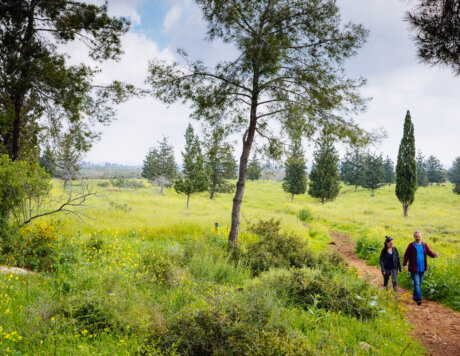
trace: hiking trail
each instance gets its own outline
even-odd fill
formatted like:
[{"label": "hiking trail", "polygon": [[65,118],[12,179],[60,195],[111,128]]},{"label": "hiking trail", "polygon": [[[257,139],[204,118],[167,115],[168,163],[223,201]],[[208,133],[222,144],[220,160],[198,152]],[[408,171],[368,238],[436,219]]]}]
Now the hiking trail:
[{"label": "hiking trail", "polygon": [[[456,313],[450,309],[432,301],[423,298],[423,302],[421,306],[417,306],[412,300],[412,290],[408,290],[399,286],[399,294],[401,302],[406,310],[405,314],[407,319],[414,328],[412,335],[429,351],[430,355],[455,356],[460,356],[460,313]],[[366,261],[359,258],[354,254],[355,242],[347,235],[332,231],[328,232],[332,238],[331,247],[330,249],[342,255],[352,268],[354,266],[363,277],[367,276],[372,283],[383,288],[383,278],[379,267],[367,265]]]}]

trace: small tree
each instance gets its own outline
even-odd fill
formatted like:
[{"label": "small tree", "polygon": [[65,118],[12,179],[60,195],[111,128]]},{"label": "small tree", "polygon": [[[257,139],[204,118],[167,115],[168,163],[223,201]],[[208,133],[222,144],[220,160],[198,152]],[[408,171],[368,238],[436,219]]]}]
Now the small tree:
[{"label": "small tree", "polygon": [[396,170],[396,194],[403,207],[404,217],[407,217],[409,207],[413,203],[415,196],[415,192],[417,188],[417,176],[415,156],[415,148],[414,127],[411,121],[410,112],[407,111],[405,119],[403,135],[399,148]]},{"label": "small tree", "polygon": [[54,155],[49,145],[48,144],[42,153],[39,157],[38,162],[41,167],[44,168],[45,172],[47,173],[51,176],[56,176],[56,160]]},{"label": "small tree", "polygon": [[209,182],[207,173],[204,167],[204,158],[201,149],[201,145],[198,137],[194,135],[194,131],[190,123],[186,130],[185,136],[186,142],[185,150],[182,154],[184,162],[183,174],[183,178],[176,180],[174,188],[178,194],[187,194],[187,210],[189,207],[190,195],[199,192],[205,191],[208,187]]},{"label": "small tree", "polygon": [[260,163],[255,154],[252,159],[249,161],[247,169],[247,179],[252,180],[259,180],[261,177],[262,172],[262,168]]},{"label": "small tree", "polygon": [[362,186],[367,189],[371,189],[371,196],[374,197],[374,191],[380,187],[385,184],[385,169],[383,161],[382,156],[378,156],[371,154],[367,154],[365,160],[365,165],[363,181]]},{"label": "small tree", "polygon": [[453,162],[452,168],[448,171],[448,175],[449,181],[453,183],[454,185],[453,189],[454,193],[459,194],[460,194],[460,157],[457,157]]},{"label": "small tree", "polygon": [[163,139],[157,143],[157,147],[151,147],[144,161],[142,171],[142,177],[147,178],[150,183],[155,184],[160,187],[160,193],[162,196],[164,187],[169,187],[177,176],[177,166],[175,162],[174,155],[173,146],[168,143],[167,137],[163,137]]},{"label": "small tree", "polygon": [[387,184],[393,184],[395,181],[395,175],[394,164],[392,160],[387,156],[387,157],[383,163],[383,165],[385,173],[384,178],[384,182]]},{"label": "small tree", "polygon": [[282,186],[283,190],[291,194],[291,201],[295,200],[294,199],[294,195],[299,194],[305,194],[307,185],[306,166],[302,148],[300,140],[294,140],[291,145],[291,153],[286,163],[285,170],[285,175]]},{"label": "small tree", "polygon": [[237,177],[237,173],[238,165],[235,158],[232,153],[231,149],[227,150],[224,155],[222,164],[223,168],[223,177],[226,179],[236,179]]},{"label": "small tree", "polygon": [[431,155],[432,156],[429,156],[426,162],[427,177],[428,181],[431,185],[434,183],[440,183],[445,182],[446,178],[445,172],[441,163],[439,159]]},{"label": "small tree", "polygon": [[[224,142],[224,130],[219,127],[215,127],[209,135],[208,144],[207,143],[206,162],[205,166],[209,176],[209,185],[210,199],[213,199],[215,193],[229,193],[234,191],[234,185],[226,181],[226,176],[231,176],[232,163],[235,164],[231,151],[231,146],[227,143]],[[236,174],[236,168],[232,173]]]},{"label": "small tree", "polygon": [[335,199],[339,193],[340,189],[340,177],[338,167],[338,155],[334,147],[331,136],[325,135],[317,141],[316,146],[317,148],[314,153],[314,160],[310,176],[310,182],[308,192],[309,195],[315,198],[320,198],[322,203]]},{"label": "small tree", "polygon": [[355,185],[355,192],[357,191],[357,187],[362,184],[363,177],[364,173],[364,164],[365,158],[363,154],[359,148],[357,148],[352,151],[347,151],[347,152],[341,164],[340,171],[342,179],[346,184]]},{"label": "small tree", "polygon": [[64,187],[67,187],[67,183],[78,178],[81,166],[82,152],[78,149],[73,136],[69,133],[63,136],[59,141],[58,147],[58,151],[56,157],[56,176],[64,181]]},{"label": "small tree", "polygon": [[421,186],[426,187],[428,183],[427,171],[426,168],[426,162],[424,157],[421,151],[418,151],[416,159],[417,173],[417,187]]}]

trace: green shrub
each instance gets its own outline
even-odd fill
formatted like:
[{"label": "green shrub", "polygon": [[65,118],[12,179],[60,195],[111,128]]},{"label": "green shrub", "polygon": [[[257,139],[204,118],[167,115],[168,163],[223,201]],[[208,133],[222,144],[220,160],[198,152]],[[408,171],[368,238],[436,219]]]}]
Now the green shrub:
[{"label": "green shrub", "polygon": [[280,221],[272,219],[268,221],[260,221],[256,224],[251,225],[249,230],[260,236],[262,240],[253,244],[249,245],[247,253],[244,254],[243,258],[250,267],[254,275],[257,275],[272,268],[288,268],[292,267],[297,268],[308,266],[312,267],[318,264],[317,256],[313,252],[299,236],[292,234],[280,233]]},{"label": "green shrub", "polygon": [[145,274],[144,277],[145,282],[150,283],[170,284],[174,280],[175,274],[174,262],[172,260],[171,256],[158,254],[155,253],[151,255],[149,254],[142,256],[142,263],[139,269],[139,273]]},{"label": "green shrub", "polygon": [[113,179],[109,180],[113,187],[115,187],[127,189],[133,189],[144,188],[145,186],[142,181],[140,181],[129,179],[123,176],[118,176]]},{"label": "green shrub", "polygon": [[358,257],[366,260],[370,263],[376,265],[379,263],[379,259],[381,248],[382,250],[383,245],[382,243],[374,239],[363,237],[359,237],[356,243],[355,251]]},{"label": "green shrub", "polygon": [[103,188],[111,186],[110,185],[110,183],[106,181],[102,181],[104,182],[100,182],[97,184],[99,187],[103,187]]},{"label": "green shrub", "polygon": [[1,263],[12,265],[37,271],[51,271],[57,255],[57,226],[53,224],[41,223],[37,223],[18,230],[10,229],[10,233],[1,240],[1,254],[0,259]]},{"label": "green shrub", "polygon": [[313,215],[309,209],[304,208],[299,211],[298,216],[299,219],[304,222],[312,221],[314,219]]},{"label": "green shrub", "polygon": [[[338,312],[355,317],[365,319],[372,318],[377,313],[377,307],[376,296],[370,298],[368,287],[365,283],[357,280],[350,281],[344,273],[338,273],[327,276],[322,274],[320,270],[305,269],[285,270],[275,270],[265,273],[260,276],[258,281],[253,282],[258,289],[261,285],[269,290],[274,291],[277,295],[277,299],[283,301],[287,305],[294,305],[306,310],[312,307],[324,309],[329,311]],[[248,287],[253,290],[254,287]]]}]

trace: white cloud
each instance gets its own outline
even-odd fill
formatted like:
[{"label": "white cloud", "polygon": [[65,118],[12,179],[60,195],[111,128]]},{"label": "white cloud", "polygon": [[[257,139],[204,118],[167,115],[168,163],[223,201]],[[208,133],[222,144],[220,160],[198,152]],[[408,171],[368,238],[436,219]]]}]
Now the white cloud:
[{"label": "white cloud", "polygon": [[182,8],[179,6],[175,5],[168,11],[164,19],[163,23],[163,27],[165,31],[170,31],[175,24],[179,21],[182,15]]}]

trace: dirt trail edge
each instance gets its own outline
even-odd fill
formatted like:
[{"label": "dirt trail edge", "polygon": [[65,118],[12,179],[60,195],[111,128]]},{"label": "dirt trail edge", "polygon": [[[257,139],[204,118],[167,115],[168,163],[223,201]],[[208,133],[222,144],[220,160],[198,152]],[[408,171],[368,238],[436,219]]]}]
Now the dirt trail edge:
[{"label": "dirt trail edge", "polygon": [[[421,306],[417,306],[410,298],[402,298],[404,307],[407,309],[406,316],[410,323],[414,326],[413,335],[424,346],[428,349],[431,355],[453,356],[457,355],[460,356],[460,313],[455,313],[451,309],[444,307],[437,303],[428,300],[424,298]],[[383,286],[383,280],[379,267],[367,265],[365,261],[357,257],[354,252],[355,244],[348,235],[342,234],[331,230],[329,233],[333,239],[331,246],[331,250],[335,251],[344,256],[344,257],[351,267],[355,267],[362,276],[367,276],[374,285]],[[412,292],[400,287],[399,294],[407,294],[412,295]]]}]

